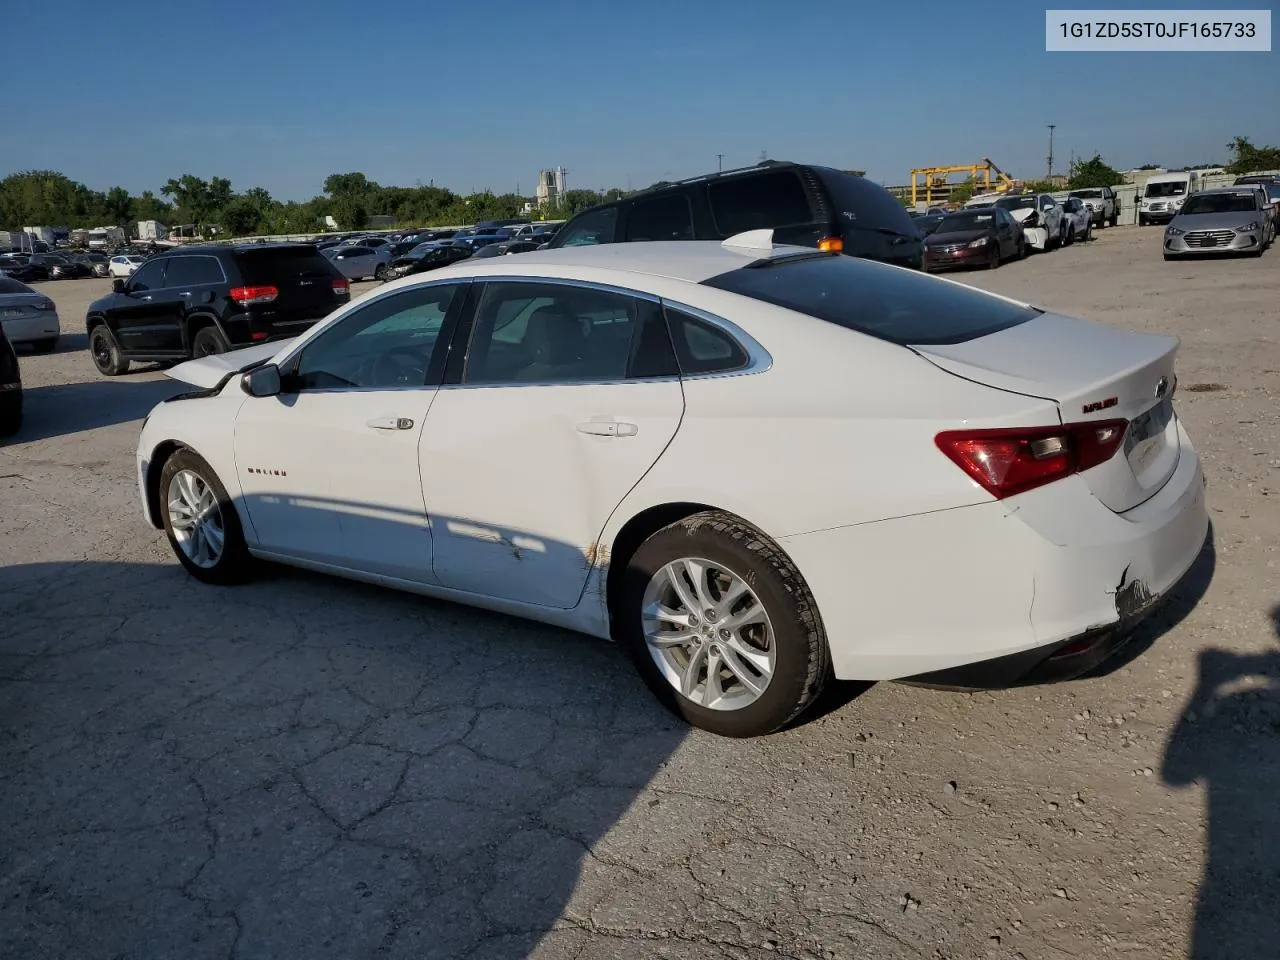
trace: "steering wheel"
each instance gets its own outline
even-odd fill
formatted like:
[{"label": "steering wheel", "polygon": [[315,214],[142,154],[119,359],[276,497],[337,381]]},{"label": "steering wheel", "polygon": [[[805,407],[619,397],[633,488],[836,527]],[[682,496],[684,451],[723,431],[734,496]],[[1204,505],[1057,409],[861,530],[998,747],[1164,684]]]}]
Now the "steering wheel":
[{"label": "steering wheel", "polygon": [[388,386],[420,386],[425,384],[426,376],[426,362],[422,354],[416,349],[406,346],[399,346],[379,355],[374,361],[372,367],[373,380],[379,385]]}]

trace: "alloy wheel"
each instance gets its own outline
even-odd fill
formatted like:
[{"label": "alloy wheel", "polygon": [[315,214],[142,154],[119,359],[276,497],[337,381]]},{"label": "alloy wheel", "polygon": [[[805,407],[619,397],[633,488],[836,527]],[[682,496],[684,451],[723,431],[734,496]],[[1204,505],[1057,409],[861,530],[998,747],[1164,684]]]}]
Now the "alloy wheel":
[{"label": "alloy wheel", "polygon": [[664,677],[681,695],[697,705],[714,710],[738,710],[755,702],[765,691],[774,673],[776,652],[774,631],[765,606],[743,577],[720,564],[701,558],[680,558],[665,565],[649,580],[642,602],[642,626],[648,650]]},{"label": "alloy wheel", "polygon": [[206,569],[213,568],[221,558],[225,543],[225,536],[221,508],[211,487],[200,475],[191,470],[181,470],[173,476],[168,486],[167,508],[173,538],[186,557],[196,566]]}]

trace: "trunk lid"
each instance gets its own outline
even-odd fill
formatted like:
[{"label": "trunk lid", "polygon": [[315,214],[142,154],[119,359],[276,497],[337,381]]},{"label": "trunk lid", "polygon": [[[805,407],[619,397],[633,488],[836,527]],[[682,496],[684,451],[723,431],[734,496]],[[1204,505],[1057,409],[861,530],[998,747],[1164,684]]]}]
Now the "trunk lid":
[{"label": "trunk lid", "polygon": [[262,327],[274,335],[300,332],[347,301],[347,297],[336,293],[333,288],[333,280],[343,278],[331,262],[313,247],[300,245],[287,247],[264,245],[260,250],[246,250],[239,253],[237,258],[246,286],[274,286],[279,291],[276,299],[268,304],[252,306],[250,311]]},{"label": "trunk lid", "polygon": [[40,307],[50,299],[44,295],[36,292],[29,293],[0,293],[0,320],[24,319],[41,313]]},{"label": "trunk lid", "polygon": [[994,388],[1056,402],[1063,423],[1084,423],[1123,419],[1129,422],[1123,446],[1114,457],[1082,474],[1094,495],[1112,511],[1124,512],[1154,496],[1174,472],[1179,458],[1179,443],[1172,401],[1175,384],[1174,363],[1179,341],[1175,337],[1122,330],[1091,321],[1047,313],[1025,323],[965,343],[913,346],[914,351],[947,372]]}]

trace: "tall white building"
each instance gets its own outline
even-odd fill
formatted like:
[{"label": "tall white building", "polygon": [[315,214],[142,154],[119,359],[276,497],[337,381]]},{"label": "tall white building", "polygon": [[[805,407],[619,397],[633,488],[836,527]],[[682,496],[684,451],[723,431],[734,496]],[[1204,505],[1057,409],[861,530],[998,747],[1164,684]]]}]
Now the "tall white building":
[{"label": "tall white building", "polygon": [[555,205],[562,201],[566,192],[566,170],[563,166],[559,166],[554,169],[544,169],[539,172],[535,197],[538,206]]}]

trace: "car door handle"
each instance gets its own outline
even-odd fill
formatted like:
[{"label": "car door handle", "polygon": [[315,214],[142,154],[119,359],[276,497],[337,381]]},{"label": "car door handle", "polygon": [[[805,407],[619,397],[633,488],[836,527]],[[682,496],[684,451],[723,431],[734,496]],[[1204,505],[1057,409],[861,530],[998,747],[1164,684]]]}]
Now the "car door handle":
[{"label": "car door handle", "polygon": [[609,437],[626,436],[635,436],[638,432],[637,424],[612,420],[588,420],[577,424],[576,429],[580,432],[588,435]]},{"label": "car door handle", "polygon": [[397,417],[378,417],[366,421],[366,425],[374,429],[387,430],[406,430],[410,429],[414,426],[414,422],[411,418]]}]

